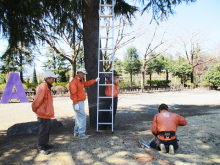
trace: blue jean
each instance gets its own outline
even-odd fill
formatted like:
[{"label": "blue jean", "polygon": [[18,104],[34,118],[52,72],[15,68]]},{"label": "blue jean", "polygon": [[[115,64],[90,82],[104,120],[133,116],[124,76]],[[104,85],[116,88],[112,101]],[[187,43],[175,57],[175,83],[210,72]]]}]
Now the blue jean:
[{"label": "blue jean", "polygon": [[75,105],[73,105],[73,108],[75,112],[75,122],[74,133],[79,136],[82,137],[86,136],[85,135],[86,127],[86,116],[84,108],[84,101],[78,101],[79,109],[80,110],[75,110]]}]

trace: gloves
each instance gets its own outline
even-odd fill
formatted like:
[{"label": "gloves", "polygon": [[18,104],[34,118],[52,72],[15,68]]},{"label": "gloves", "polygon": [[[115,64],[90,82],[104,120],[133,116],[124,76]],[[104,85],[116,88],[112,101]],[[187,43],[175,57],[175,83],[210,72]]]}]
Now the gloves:
[{"label": "gloves", "polygon": [[74,108],[77,112],[79,110],[79,106],[80,105],[76,104],[75,103]]},{"label": "gloves", "polygon": [[100,81],[100,78],[98,77],[94,80],[96,80],[96,82]]},{"label": "gloves", "polygon": [[108,79],[110,78],[108,74],[106,72],[104,76]]}]

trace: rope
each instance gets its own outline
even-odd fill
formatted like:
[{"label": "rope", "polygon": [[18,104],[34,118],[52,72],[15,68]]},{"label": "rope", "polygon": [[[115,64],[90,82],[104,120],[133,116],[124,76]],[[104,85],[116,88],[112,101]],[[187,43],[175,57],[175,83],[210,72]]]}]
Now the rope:
[{"label": "rope", "polygon": [[[156,158],[148,151],[143,147],[144,151],[150,156],[141,156],[135,157],[135,159],[138,163],[139,162],[143,163],[150,162],[153,160],[161,161],[161,162],[171,165],[175,165],[171,163],[161,159]],[[137,142],[139,147],[142,148],[141,145],[141,144],[138,140],[130,138],[125,138],[124,140],[123,138],[123,143],[128,140],[131,140]],[[140,159],[144,159],[142,158],[147,159],[149,160],[138,160]]]}]

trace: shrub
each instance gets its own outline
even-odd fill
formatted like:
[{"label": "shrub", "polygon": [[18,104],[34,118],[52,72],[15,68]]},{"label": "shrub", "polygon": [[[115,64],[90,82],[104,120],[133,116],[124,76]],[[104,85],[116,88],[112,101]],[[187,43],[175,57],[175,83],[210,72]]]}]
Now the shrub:
[{"label": "shrub", "polygon": [[36,83],[25,83],[25,84],[28,89],[31,88],[36,88],[38,84]]},{"label": "shrub", "polygon": [[6,83],[2,84],[0,84],[0,90],[4,90],[4,89],[6,85]]},{"label": "shrub", "polygon": [[211,68],[206,72],[204,81],[210,84],[210,87],[214,88],[212,89],[217,89],[220,85],[220,63],[217,64],[212,66],[211,67]]},{"label": "shrub", "polygon": [[167,86],[168,88],[169,84],[170,82],[171,84],[171,80],[150,80],[152,81],[148,80],[147,83],[148,84],[150,85],[151,83],[151,86]]},{"label": "shrub", "polygon": [[69,82],[57,82],[52,84],[54,85],[52,86],[62,86],[66,87],[67,84],[68,86]]},{"label": "shrub", "polygon": [[[119,84],[118,85],[119,89],[124,89],[130,87],[131,87],[131,85],[130,81],[119,80]],[[132,86],[136,86],[138,85],[134,83],[136,82],[132,82]]]},{"label": "shrub", "polygon": [[[0,84],[0,90],[4,90],[6,86],[6,83],[2,84]],[[22,84],[25,90],[28,89],[27,85],[24,83]]]},{"label": "shrub", "polygon": [[194,88],[195,86],[195,84],[193,83],[187,83],[187,86],[191,88]]}]

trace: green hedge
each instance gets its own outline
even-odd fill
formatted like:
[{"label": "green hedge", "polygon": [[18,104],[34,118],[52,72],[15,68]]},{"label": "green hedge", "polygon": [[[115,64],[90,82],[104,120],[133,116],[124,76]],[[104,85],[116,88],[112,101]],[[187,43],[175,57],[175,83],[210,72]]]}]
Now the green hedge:
[{"label": "green hedge", "polygon": [[150,80],[152,81],[148,80],[147,83],[148,84],[150,85],[151,83],[151,86],[167,86],[168,87],[170,82],[172,81],[170,80]]},{"label": "green hedge", "polygon": [[[5,86],[6,88],[6,83],[2,84],[0,84],[0,90],[4,90]],[[23,84],[24,89],[28,89],[28,88],[27,84],[23,83],[22,86]]]},{"label": "green hedge", "polygon": [[62,86],[67,87],[65,86],[69,84],[69,82],[59,82],[55,83],[54,81],[53,86]]}]

